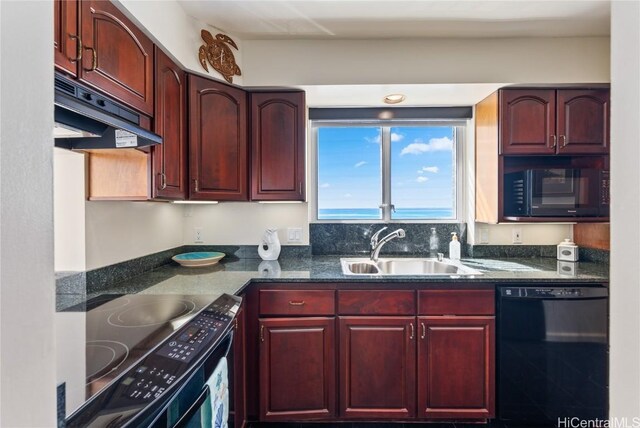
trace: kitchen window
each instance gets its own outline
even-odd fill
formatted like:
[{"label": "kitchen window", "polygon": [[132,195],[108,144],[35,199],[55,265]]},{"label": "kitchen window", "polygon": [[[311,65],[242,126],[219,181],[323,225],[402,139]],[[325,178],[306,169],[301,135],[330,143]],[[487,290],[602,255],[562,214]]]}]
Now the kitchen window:
[{"label": "kitchen window", "polygon": [[425,121],[312,121],[312,149],[315,154],[315,170],[312,175],[315,179],[314,220],[321,222],[370,221],[374,222],[405,221],[459,221],[460,217],[461,150],[461,141],[464,128],[463,121]]}]

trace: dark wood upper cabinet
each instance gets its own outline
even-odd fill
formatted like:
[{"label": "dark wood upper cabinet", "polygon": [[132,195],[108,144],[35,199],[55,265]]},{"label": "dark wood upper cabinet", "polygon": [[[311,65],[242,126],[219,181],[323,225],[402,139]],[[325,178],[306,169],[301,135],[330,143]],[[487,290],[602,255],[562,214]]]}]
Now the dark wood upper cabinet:
[{"label": "dark wood upper cabinet", "polygon": [[78,30],[78,0],[54,0],[54,61],[56,69],[69,74],[75,77],[77,73],[78,62],[82,54],[82,50],[81,39]]},{"label": "dark wood upper cabinet", "polygon": [[251,199],[257,201],[280,200],[305,201],[305,92],[257,92],[251,94],[251,150],[252,168]]},{"label": "dark wood upper cabinet", "polygon": [[339,317],[339,352],[340,410],[342,418],[377,419],[403,419],[415,417],[415,372],[416,364],[415,317],[357,317]]},{"label": "dark wood upper cabinet", "polygon": [[186,74],[161,50],[156,47],[155,56],[155,97],[154,132],[163,137],[163,144],[152,147],[152,197],[162,199],[174,199],[181,200],[187,198],[187,118],[186,105],[187,87]]},{"label": "dark wood upper cabinet", "polygon": [[557,118],[558,154],[607,154],[609,150],[609,90],[604,89],[590,90],[557,90]]},{"label": "dark wood upper cabinet", "polygon": [[502,154],[552,154],[556,152],[557,140],[556,131],[555,90],[502,90],[500,94],[500,146]]},{"label": "dark wood upper cabinet", "polygon": [[335,318],[277,318],[260,320],[260,374],[259,379],[260,401],[260,421],[273,421],[315,419],[328,419],[335,416]]},{"label": "dark wood upper cabinet", "polygon": [[495,416],[495,344],[494,317],[470,316],[436,317],[418,317],[420,336],[418,347],[418,393],[419,417],[433,419],[461,419],[470,418],[487,419]]},{"label": "dark wood upper cabinet", "polygon": [[78,68],[79,78],[85,82],[138,110],[151,116],[154,108],[153,98],[154,94],[153,81],[154,74],[153,45],[152,41],[109,1],[93,0],[81,0],[80,17],[83,51],[83,56]]},{"label": "dark wood upper cabinet", "polygon": [[195,200],[204,200],[237,201],[248,200],[247,117],[247,96],[243,90],[205,78],[189,75],[189,198]]}]

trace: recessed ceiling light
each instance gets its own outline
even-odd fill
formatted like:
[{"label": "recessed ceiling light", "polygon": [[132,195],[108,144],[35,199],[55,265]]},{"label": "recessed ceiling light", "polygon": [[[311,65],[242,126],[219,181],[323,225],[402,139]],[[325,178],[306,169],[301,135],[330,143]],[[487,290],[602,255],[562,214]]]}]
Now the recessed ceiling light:
[{"label": "recessed ceiling light", "polygon": [[401,94],[392,94],[385,96],[383,99],[384,103],[389,104],[397,104],[405,100],[406,99],[405,95]]}]

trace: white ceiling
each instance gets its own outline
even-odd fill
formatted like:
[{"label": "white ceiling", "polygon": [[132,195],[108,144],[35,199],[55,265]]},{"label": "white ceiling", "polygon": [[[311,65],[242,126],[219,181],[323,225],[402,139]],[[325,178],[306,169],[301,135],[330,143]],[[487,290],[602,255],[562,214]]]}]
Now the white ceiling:
[{"label": "white ceiling", "polygon": [[383,102],[383,97],[390,94],[401,93],[406,95],[406,100],[394,106],[400,107],[417,106],[465,106],[474,105],[505,84],[414,84],[392,85],[323,85],[301,86],[306,92],[306,102],[309,107],[378,107],[389,106]]},{"label": "white ceiling", "polygon": [[457,37],[548,37],[571,36],[609,36],[610,0],[466,0],[462,1],[448,0],[283,0],[178,0],[187,14],[244,40],[259,39],[298,39],[302,38],[335,39]]}]

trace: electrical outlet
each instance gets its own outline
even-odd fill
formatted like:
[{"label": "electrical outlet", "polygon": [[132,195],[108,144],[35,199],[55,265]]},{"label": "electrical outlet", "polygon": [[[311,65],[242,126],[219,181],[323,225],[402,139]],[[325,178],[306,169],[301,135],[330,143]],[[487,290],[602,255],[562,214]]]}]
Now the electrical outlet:
[{"label": "electrical outlet", "polygon": [[194,242],[197,243],[204,243],[204,238],[203,231],[202,227],[195,227],[194,230]]},{"label": "electrical outlet", "polygon": [[488,244],[489,242],[489,230],[487,227],[483,227],[481,228],[480,229],[480,244]]},{"label": "electrical outlet", "polygon": [[288,228],[287,231],[287,238],[289,243],[301,243],[302,241],[302,228]]},{"label": "electrical outlet", "polygon": [[513,227],[512,232],[512,243],[515,244],[522,244],[522,228],[520,227]]}]

